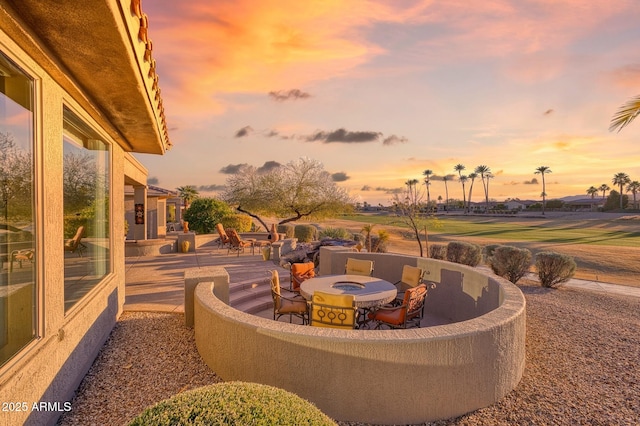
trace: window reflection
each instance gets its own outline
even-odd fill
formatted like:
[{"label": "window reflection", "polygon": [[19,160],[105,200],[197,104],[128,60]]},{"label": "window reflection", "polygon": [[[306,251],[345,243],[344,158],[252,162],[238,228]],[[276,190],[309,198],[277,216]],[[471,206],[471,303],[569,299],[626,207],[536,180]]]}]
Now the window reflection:
[{"label": "window reflection", "polygon": [[7,361],[36,336],[36,263],[34,191],[33,166],[33,81],[4,55],[0,53],[0,366]]},{"label": "window reflection", "polygon": [[64,217],[65,297],[65,311],[73,306],[110,272],[109,209],[109,147],[96,133],[69,110],[65,107],[64,114],[63,157]]}]

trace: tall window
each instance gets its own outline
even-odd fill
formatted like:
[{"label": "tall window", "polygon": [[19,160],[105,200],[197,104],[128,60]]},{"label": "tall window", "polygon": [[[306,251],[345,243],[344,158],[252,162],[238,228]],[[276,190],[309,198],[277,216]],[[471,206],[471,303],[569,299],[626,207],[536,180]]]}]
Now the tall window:
[{"label": "tall window", "polygon": [[35,241],[34,174],[34,147],[33,80],[0,52],[0,365],[4,364],[22,348],[36,337],[36,262],[37,254]]},{"label": "tall window", "polygon": [[109,212],[110,200],[109,196],[110,176],[109,146],[101,139],[99,135],[65,106],[64,112],[63,159],[64,212],[65,294],[65,312],[79,301],[111,271],[109,225]]}]

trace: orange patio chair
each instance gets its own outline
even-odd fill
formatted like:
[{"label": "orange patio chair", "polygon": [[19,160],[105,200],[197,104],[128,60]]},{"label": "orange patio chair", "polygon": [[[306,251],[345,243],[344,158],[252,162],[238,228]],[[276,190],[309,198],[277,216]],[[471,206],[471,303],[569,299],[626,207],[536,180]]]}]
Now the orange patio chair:
[{"label": "orange patio chair", "polygon": [[307,262],[305,263],[294,263],[291,265],[290,284],[290,290],[299,292],[301,283],[310,278],[315,277],[314,262]]},{"label": "orange patio chair", "polygon": [[217,225],[216,223],[216,229],[219,235],[218,243],[218,247],[221,248],[225,247],[225,246],[230,244],[230,240],[222,224],[218,223]]},{"label": "orange patio chair", "polygon": [[383,326],[387,326],[390,328],[407,328],[411,326],[419,326],[423,315],[424,303],[427,293],[427,285],[421,284],[416,287],[406,290],[402,305],[398,306],[387,305],[378,308],[368,314],[368,319],[377,323],[374,329],[379,329]]},{"label": "orange patio chair", "polygon": [[236,252],[239,257],[240,252],[244,252],[245,247],[253,247],[253,242],[251,241],[242,240],[236,230],[232,228],[228,228],[226,231],[230,241],[228,248],[228,255],[232,250]]}]

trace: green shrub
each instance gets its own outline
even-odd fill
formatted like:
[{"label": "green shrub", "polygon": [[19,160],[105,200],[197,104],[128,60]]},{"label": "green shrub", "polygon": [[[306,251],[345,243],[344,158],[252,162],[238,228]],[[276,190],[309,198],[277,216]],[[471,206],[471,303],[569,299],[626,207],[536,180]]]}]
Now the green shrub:
[{"label": "green shrub", "polygon": [[576,268],[576,264],[572,257],[570,256],[559,253],[547,251],[548,252],[541,252],[536,255],[536,267],[540,282],[543,287],[554,288],[567,281],[574,276]]},{"label": "green shrub", "polygon": [[447,251],[447,246],[442,244],[431,244],[429,247],[429,257],[433,259],[444,260],[446,259]]},{"label": "green shrub", "polygon": [[220,222],[225,217],[233,214],[231,207],[224,202],[213,198],[197,198],[192,202],[190,206],[185,212],[183,217],[189,224],[189,228],[199,234],[206,234],[215,232],[215,225]]},{"label": "green shrub", "polygon": [[285,234],[286,238],[289,239],[294,238],[295,232],[295,225],[287,223],[288,224],[283,224],[277,225],[276,229],[279,234]]},{"label": "green shrub", "polygon": [[155,425],[282,425],[336,425],[332,420],[311,403],[290,392],[270,386],[253,383],[227,382],[203,387],[176,395],[145,410],[130,422],[130,426]]},{"label": "green shrub", "polygon": [[348,240],[352,240],[354,235],[347,230],[348,229],[342,228],[337,228],[327,227],[319,232],[319,239],[326,238],[339,239]]},{"label": "green shrub", "polygon": [[507,279],[514,284],[527,274],[531,265],[532,255],[528,249],[522,249],[511,246],[498,246],[491,250],[492,254],[488,259],[488,264],[496,275],[503,277]]},{"label": "green shrub", "polygon": [[252,218],[245,214],[231,214],[223,217],[220,221],[225,229],[230,228],[234,228],[238,232],[247,232],[251,231],[252,227]]},{"label": "green shrub", "polygon": [[482,248],[476,244],[465,242],[452,241],[447,246],[447,253],[446,257],[448,261],[475,267],[482,261]]},{"label": "green shrub", "polygon": [[295,225],[294,236],[300,242],[310,242],[315,240],[316,238],[317,229],[312,225]]}]

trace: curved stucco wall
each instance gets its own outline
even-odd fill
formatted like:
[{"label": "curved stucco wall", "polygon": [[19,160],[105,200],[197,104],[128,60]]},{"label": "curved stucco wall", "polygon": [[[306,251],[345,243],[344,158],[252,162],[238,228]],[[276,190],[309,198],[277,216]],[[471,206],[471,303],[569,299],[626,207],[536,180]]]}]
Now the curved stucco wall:
[{"label": "curved stucco wall", "polygon": [[[385,424],[418,423],[457,416],[492,404],[516,387],[522,376],[525,356],[525,299],[518,288],[505,280],[487,276],[471,268],[461,267],[464,273],[466,291],[481,295],[489,289],[497,294],[495,307],[479,317],[447,325],[405,330],[338,330],[303,326],[261,318],[241,312],[224,304],[214,296],[212,283],[199,283],[195,296],[195,336],[198,349],[205,362],[224,380],[239,380],[268,384],[288,390],[314,403],[327,414],[338,420]],[[431,274],[441,273],[449,263],[432,261]]]}]

